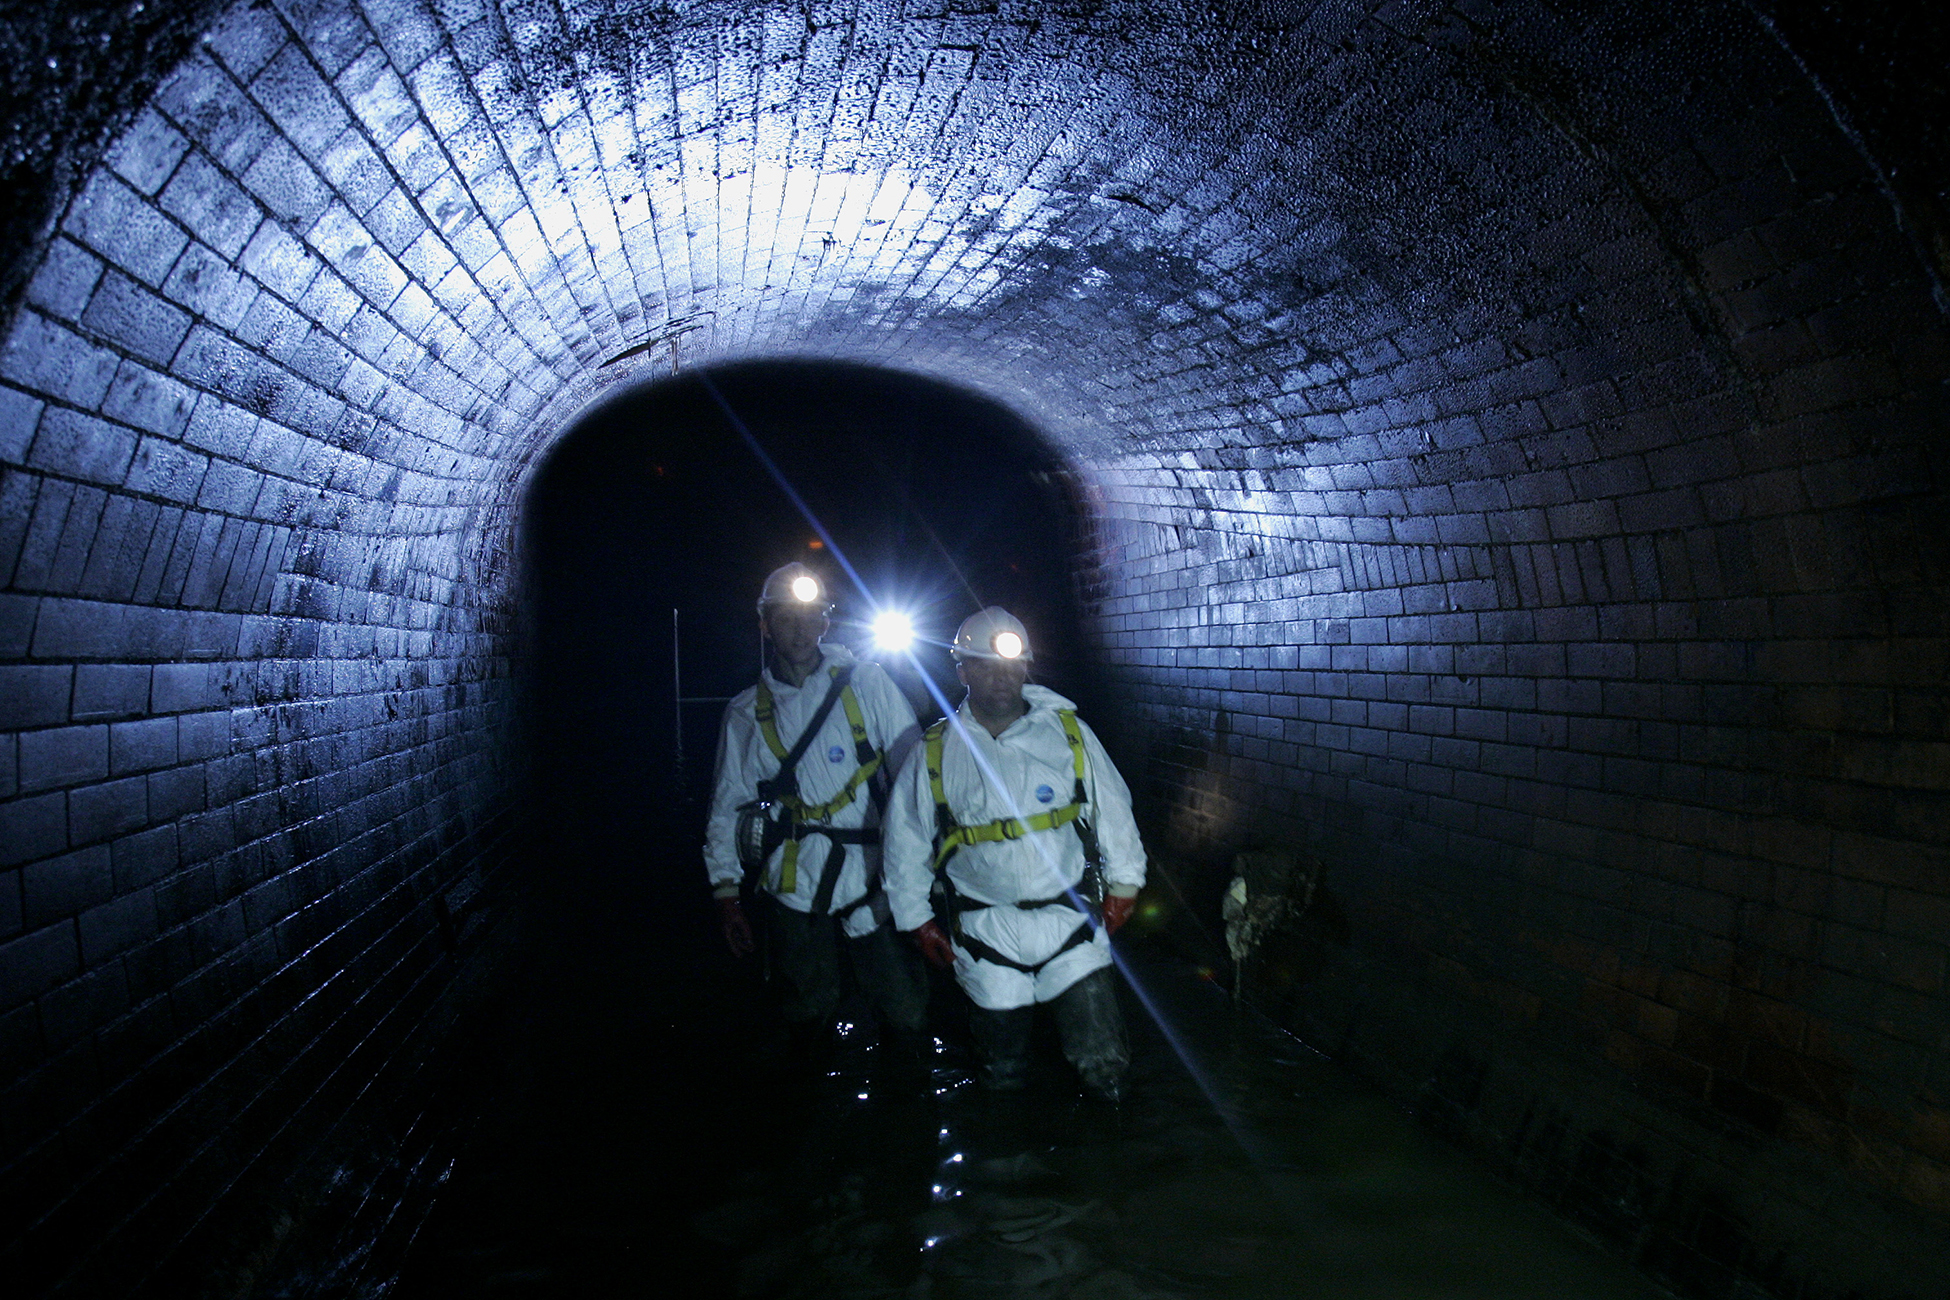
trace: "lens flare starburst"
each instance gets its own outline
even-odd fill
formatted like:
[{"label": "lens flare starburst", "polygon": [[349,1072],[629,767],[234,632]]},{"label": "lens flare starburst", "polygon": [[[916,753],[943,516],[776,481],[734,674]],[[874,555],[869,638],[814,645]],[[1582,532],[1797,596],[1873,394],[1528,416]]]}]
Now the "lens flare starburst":
[{"label": "lens flare starburst", "polygon": [[912,619],[903,612],[888,610],[877,614],[872,623],[872,632],[875,646],[882,652],[896,654],[907,652],[914,645],[915,635]]}]

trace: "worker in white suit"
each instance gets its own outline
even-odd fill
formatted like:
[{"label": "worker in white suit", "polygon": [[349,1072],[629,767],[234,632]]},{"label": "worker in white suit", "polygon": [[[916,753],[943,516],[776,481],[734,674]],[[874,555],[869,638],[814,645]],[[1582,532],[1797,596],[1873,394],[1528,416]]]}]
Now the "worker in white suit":
[{"label": "worker in white suit", "polygon": [[972,1002],[971,1021],[984,1085],[999,1091],[1019,1089],[1027,1082],[1032,1007],[1050,1002],[1064,1050],[1091,1094],[1115,1103],[1120,1097],[1130,1054],[1111,972],[1110,935],[1128,918],[1145,877],[1146,860],[1125,782],[1071,701],[1026,679],[1033,656],[1024,625],[1006,610],[990,606],[962,623],[952,649],[967,696],[955,714],[929,730],[899,772],[885,816],[883,874],[895,928],[909,935],[929,961],[953,972]]},{"label": "worker in white suit", "polygon": [[729,701],[723,719],[703,854],[725,941],[736,958],[751,954],[756,943],[739,894],[749,873],[750,891],[768,914],[777,964],[787,987],[784,1012],[796,1057],[809,1068],[822,1067],[843,989],[842,946],[857,983],[875,1010],[894,1077],[919,1077],[932,1045],[926,1031],[927,977],[911,946],[894,939],[880,883],[879,805],[888,776],[918,737],[918,723],[904,695],[879,665],[857,660],[846,647],[824,645],[830,606],[824,582],[804,564],[790,563],[765,580],[758,607],[767,660],[757,683]]}]

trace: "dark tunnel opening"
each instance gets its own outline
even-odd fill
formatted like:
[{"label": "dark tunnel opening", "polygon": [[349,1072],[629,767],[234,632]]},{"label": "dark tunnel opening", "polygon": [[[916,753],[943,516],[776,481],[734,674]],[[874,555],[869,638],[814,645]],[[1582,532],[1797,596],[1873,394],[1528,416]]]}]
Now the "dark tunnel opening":
[{"label": "dark tunnel opening", "polygon": [[[535,888],[565,904],[564,923],[601,925],[619,899],[664,942],[689,943],[674,927],[708,931],[700,846],[723,701],[755,680],[760,660],[754,603],[765,574],[791,560],[807,561],[828,578],[837,599],[830,639],[885,663],[924,721],[961,698],[943,646],[961,619],[987,603],[1013,608],[1039,636],[1038,678],[1088,706],[1102,691],[1077,623],[1074,556],[1079,529],[1061,467],[1022,419],[991,402],[938,382],[867,367],[773,361],[666,379],[609,399],[577,420],[531,487],[525,525],[525,585],[533,650],[525,683],[536,798],[558,816],[559,849],[574,868],[537,874]],[[884,606],[909,613],[922,640],[909,655],[877,653],[870,634],[871,613]],[[621,932],[602,949],[630,953],[644,946]]]},{"label": "dark tunnel opening", "polygon": [[[777,565],[801,559],[829,576],[837,597],[832,638],[872,654],[869,622],[880,607],[906,611],[924,642],[914,657],[885,656],[922,717],[939,716],[940,697],[959,698],[943,646],[963,616],[998,603],[1018,613],[1038,633],[1038,678],[1089,707],[1101,694],[1097,669],[1078,625],[1076,577],[1082,529],[1065,467],[1020,418],[987,400],[941,383],[891,371],[827,363],[753,363],[660,381],[606,401],[576,421],[535,479],[526,511],[527,587],[535,654],[529,671],[540,769],[564,774],[556,794],[644,812],[694,804],[709,780],[718,709],[709,702],[683,707],[683,781],[673,769],[673,638],[681,647],[684,696],[718,700],[749,684],[760,665],[754,605],[758,583]],[[757,443],[798,502],[744,440],[738,425]]]}]

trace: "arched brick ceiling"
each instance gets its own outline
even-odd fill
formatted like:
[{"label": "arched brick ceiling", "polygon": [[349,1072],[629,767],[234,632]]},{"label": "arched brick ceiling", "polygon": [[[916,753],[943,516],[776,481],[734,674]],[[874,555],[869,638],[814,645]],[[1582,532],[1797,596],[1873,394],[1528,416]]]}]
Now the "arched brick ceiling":
[{"label": "arched brick ceiling", "polygon": [[[1765,269],[1729,239],[1762,202],[1830,222],[1888,219],[1822,101],[1741,9],[1711,8],[1674,20],[1612,15],[1586,25],[1543,15],[1328,7],[1282,18],[1169,7],[906,12],[894,5],[316,5],[234,7],[165,82],[73,202],[14,334],[12,374],[126,426],[79,476],[119,471],[136,429],[179,435],[197,393],[216,393],[296,436],[296,445],[261,454],[202,441],[242,475],[270,474],[268,497],[370,492],[398,471],[393,500],[451,511],[510,502],[509,485],[569,410],[638,367],[787,352],[840,356],[947,374],[1014,402],[1065,447],[1154,475],[1150,447],[1289,468],[1337,460],[1324,446],[1410,422],[1432,452],[1462,384],[1511,400],[1567,387],[1601,416],[1609,375],[1629,370],[1715,392],[1763,417],[1769,401],[1728,339],[1772,322],[1733,293]],[[1897,245],[1862,287],[1908,273]],[[1430,488],[1458,479],[1453,464],[1409,472]]]}]

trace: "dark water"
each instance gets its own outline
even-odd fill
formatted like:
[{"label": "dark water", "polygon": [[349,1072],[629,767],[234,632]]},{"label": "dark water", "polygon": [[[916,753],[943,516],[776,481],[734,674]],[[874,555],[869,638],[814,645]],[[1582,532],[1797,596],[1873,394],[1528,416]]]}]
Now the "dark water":
[{"label": "dark water", "polygon": [[1421,1132],[1400,1109],[1257,1018],[1236,1012],[1224,995],[1177,964],[1138,952],[1127,957],[1126,972],[1141,995],[1127,998],[1138,1045],[1132,1101],[1115,1112],[1048,1099],[1024,1112],[1015,1131],[986,1124],[982,1097],[948,1109],[940,1206],[924,1219],[937,1238],[916,1295],[1124,1297],[1651,1297],[1665,1294]]},{"label": "dark water", "polygon": [[[538,979],[524,1010],[511,1018],[473,1134],[389,1294],[403,1297],[681,1295],[775,1297],[1345,1297],[1650,1298],[1666,1294],[1422,1131],[1400,1108],[1248,1013],[1169,955],[1137,946],[1125,954],[1124,1000],[1135,1056],[1129,1101],[1115,1109],[1081,1099],[1052,1042],[1044,1041],[1030,1093],[998,1099],[970,1084],[953,1019],[954,990],[938,989],[944,1043],[929,1096],[882,1095],[870,1029],[854,1024],[823,1077],[794,1076],[780,1066],[756,975],[687,940],[590,967],[569,987]],[[705,915],[679,928],[711,938]],[[598,934],[585,952],[613,952]]]}]

